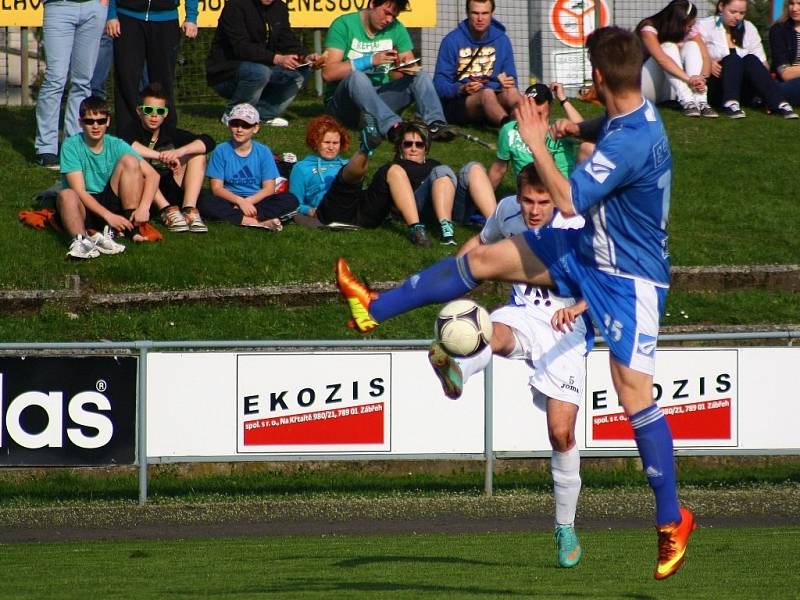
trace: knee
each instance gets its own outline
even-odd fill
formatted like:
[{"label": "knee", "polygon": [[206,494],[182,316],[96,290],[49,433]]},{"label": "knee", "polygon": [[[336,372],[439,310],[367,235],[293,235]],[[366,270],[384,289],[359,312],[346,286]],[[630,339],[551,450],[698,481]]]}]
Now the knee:
[{"label": "knee", "polygon": [[80,201],[80,200],[76,192],[68,188],[62,190],[57,194],[56,205],[59,213],[63,213],[63,211],[75,207]]},{"label": "knee", "polygon": [[496,100],[496,94],[494,90],[489,88],[484,88],[480,93],[480,97],[481,103],[485,105],[485,104],[497,101]]},{"label": "knee", "polygon": [[134,171],[138,172],[139,168],[138,159],[130,154],[125,154],[119,159],[118,163],[118,167],[122,170],[127,173],[133,173]]},{"label": "knee", "polygon": [[488,176],[484,165],[477,161],[470,161],[461,168],[458,175],[458,184],[463,187],[468,187],[472,178],[483,176]]},{"label": "knee", "polygon": [[269,81],[272,73],[272,69],[269,66],[258,63],[253,63],[248,62],[240,64],[239,79],[245,81],[254,83],[265,84]]},{"label": "knee", "polygon": [[371,81],[364,72],[358,71],[354,71],[342,81],[342,85],[349,90],[363,89],[363,86],[373,87]]},{"label": "knee", "polygon": [[565,423],[555,423],[548,426],[548,434],[552,449],[558,452],[565,452],[571,448],[574,445],[575,441],[572,429]]},{"label": "knee", "polygon": [[452,168],[446,165],[440,165],[435,167],[431,173],[432,179],[437,181],[442,179],[449,180],[454,187],[455,187],[457,180]]}]

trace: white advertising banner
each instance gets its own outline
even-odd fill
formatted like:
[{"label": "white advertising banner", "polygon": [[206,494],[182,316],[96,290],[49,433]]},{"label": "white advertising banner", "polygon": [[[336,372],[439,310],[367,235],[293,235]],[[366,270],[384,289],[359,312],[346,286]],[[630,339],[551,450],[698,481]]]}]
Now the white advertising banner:
[{"label": "white advertising banner", "polygon": [[[459,400],[447,400],[428,362],[425,350],[384,352],[148,353],[147,444],[149,457],[225,457],[256,455],[373,454],[399,455],[452,454],[482,454],[484,431],[484,375],[473,375]],[[727,348],[723,349],[659,349],[654,394],[667,417],[678,449],[696,451],[782,451],[800,448],[800,348]],[[495,359],[493,365],[493,431],[495,452],[520,453],[549,453],[545,413],[533,405],[528,382],[530,370],[524,361]],[[581,451],[613,452],[635,450],[632,431],[611,386],[607,349],[594,350],[587,359],[586,399],[579,412],[576,436]]]}]

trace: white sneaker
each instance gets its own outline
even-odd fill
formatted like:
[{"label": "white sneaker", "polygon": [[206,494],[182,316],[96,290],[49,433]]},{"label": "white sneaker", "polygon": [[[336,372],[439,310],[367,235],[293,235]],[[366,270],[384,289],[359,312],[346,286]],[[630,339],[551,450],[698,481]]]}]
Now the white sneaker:
[{"label": "white sneaker", "polygon": [[77,235],[71,242],[67,253],[67,257],[79,259],[90,259],[98,257],[100,253],[96,247],[94,241],[81,235]]},{"label": "white sneaker", "polygon": [[274,117],[274,118],[263,120],[262,123],[264,126],[273,127],[288,127],[289,123],[286,119],[279,117]]},{"label": "white sneaker", "polygon": [[96,250],[100,253],[110,255],[125,252],[126,246],[115,241],[114,240],[114,232],[106,225],[102,233],[97,232],[88,238],[95,244]]}]

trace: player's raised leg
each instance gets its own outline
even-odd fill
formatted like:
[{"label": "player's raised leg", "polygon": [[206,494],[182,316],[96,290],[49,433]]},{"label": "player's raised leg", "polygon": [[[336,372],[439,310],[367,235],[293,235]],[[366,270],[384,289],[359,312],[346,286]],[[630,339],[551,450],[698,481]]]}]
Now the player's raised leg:
[{"label": "player's raised leg", "polygon": [[372,291],[352,273],[346,261],[342,258],[336,259],[335,274],[338,288],[347,301],[355,328],[363,333],[370,331],[381,322],[425,305],[444,302],[460,297],[475,288],[483,281],[491,280],[528,282],[536,285],[551,286],[552,282],[547,269],[522,236],[516,237],[476,248],[465,256],[446,258],[406,279],[400,286],[379,294]]}]

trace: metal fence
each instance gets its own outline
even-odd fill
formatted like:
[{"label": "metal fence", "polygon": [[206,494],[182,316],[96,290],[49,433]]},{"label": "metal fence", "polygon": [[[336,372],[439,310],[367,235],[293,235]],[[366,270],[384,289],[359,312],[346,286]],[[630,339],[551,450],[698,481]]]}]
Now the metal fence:
[{"label": "metal fence", "polygon": [[[157,350],[177,350],[204,351],[216,349],[251,350],[312,348],[319,350],[371,348],[398,349],[424,349],[429,347],[430,340],[331,341],[327,340],[302,340],[298,341],[167,341],[44,343],[0,343],[0,353],[6,354],[19,351],[52,353],[59,351],[102,353],[125,351],[138,356],[138,370],[136,450],[139,478],[139,504],[146,504],[148,495],[148,465],[161,461],[151,460],[147,453],[147,360],[149,352]],[[493,492],[493,471],[495,458],[512,458],[520,455],[506,455],[493,451],[493,388],[492,363],[485,370],[484,383],[484,449],[482,454],[409,455],[329,454],[266,455],[250,454],[235,458],[242,461],[395,460],[421,459],[428,460],[481,460],[484,464],[484,493],[490,496]],[[800,331],[779,331],[738,333],[664,334],[659,337],[659,343],[755,341],[759,340],[786,340],[790,347],[800,336]],[[169,462],[232,461],[231,457],[171,457]],[[729,448],[675,453],[704,455],[719,454],[742,454]],[[636,456],[635,451],[600,451],[591,451],[591,456]]]}]

